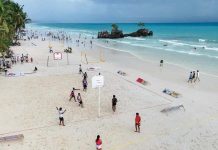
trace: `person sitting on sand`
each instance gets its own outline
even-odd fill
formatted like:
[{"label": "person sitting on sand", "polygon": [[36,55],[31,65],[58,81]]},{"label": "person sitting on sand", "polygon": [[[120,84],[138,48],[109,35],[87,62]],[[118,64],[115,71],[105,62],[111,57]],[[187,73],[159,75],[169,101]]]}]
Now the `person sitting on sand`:
[{"label": "person sitting on sand", "polygon": [[6,77],[7,75],[8,70],[6,69],[4,69],[5,75]]},{"label": "person sitting on sand", "polygon": [[119,70],[117,73],[123,76],[124,76],[128,75],[124,72]]},{"label": "person sitting on sand", "polygon": [[102,150],[102,140],[100,139],[100,135],[97,135],[97,137],[95,141],[96,145],[96,150]]},{"label": "person sitting on sand", "polygon": [[58,109],[60,123],[58,124],[61,125],[65,126],[64,122],[64,118],[63,115],[66,111],[66,109],[63,111],[61,107],[60,108],[56,107],[57,111]]},{"label": "person sitting on sand", "polygon": [[79,92],[77,96],[77,100],[79,103],[79,107],[80,105],[83,109],[83,100],[82,102],[81,94]]},{"label": "person sitting on sand", "polygon": [[35,72],[39,69],[35,66],[34,71]]},{"label": "person sitting on sand", "polygon": [[74,94],[75,90],[79,90],[81,89],[77,89],[73,88],[73,90],[71,92],[69,101],[71,101],[72,98],[74,98],[75,102],[76,102],[75,92]]},{"label": "person sitting on sand", "polygon": [[113,95],[112,102],[112,109],[114,113],[116,110],[117,99],[115,95]]},{"label": "person sitting on sand", "polygon": [[136,113],[135,122],[135,130],[136,128],[135,132],[139,132],[140,134],[140,129],[141,117],[140,118],[139,113]]}]

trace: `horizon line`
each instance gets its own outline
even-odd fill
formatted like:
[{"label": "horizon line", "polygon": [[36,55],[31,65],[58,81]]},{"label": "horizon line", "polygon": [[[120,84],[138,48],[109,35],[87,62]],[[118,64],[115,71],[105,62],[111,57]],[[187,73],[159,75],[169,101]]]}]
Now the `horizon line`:
[{"label": "horizon line", "polygon": [[[56,23],[63,24],[73,23],[74,24],[115,24],[113,23],[118,24],[136,24],[140,22],[49,22],[37,21],[33,21],[29,23],[26,24],[37,23],[41,23],[52,24]],[[191,24],[191,23],[195,24],[206,23],[204,24],[209,23],[218,23],[218,21],[216,22],[217,21],[213,22],[212,21],[204,22],[146,22],[148,23],[140,21],[141,22],[147,24]]]}]

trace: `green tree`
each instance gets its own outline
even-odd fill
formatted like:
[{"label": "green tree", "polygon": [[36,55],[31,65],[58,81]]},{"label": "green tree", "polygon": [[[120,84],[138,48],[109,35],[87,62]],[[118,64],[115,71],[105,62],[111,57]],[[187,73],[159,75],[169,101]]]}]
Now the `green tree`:
[{"label": "green tree", "polygon": [[23,6],[21,6],[17,3],[14,2],[10,0],[0,0],[0,53],[4,53],[8,51],[10,46],[15,38],[15,42],[16,41],[19,34],[22,29],[25,28],[25,24],[31,21],[28,19],[27,15],[23,10]]},{"label": "green tree", "polygon": [[118,31],[118,27],[119,28],[117,24],[113,24],[111,25],[112,27],[112,32],[114,32]]},{"label": "green tree", "polygon": [[140,21],[137,25],[140,27],[138,28],[144,28],[145,27],[145,23],[141,22]]}]

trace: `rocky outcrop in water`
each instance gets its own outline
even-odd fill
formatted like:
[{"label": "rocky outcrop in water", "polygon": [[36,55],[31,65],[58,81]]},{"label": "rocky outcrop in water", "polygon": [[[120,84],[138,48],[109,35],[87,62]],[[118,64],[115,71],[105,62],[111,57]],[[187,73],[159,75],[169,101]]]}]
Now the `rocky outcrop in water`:
[{"label": "rocky outcrop in water", "polygon": [[149,29],[140,29],[135,32],[128,34],[123,35],[126,37],[128,36],[135,37],[141,37],[152,36],[153,34],[153,32],[148,30]]},{"label": "rocky outcrop in water", "polygon": [[140,29],[135,32],[127,34],[123,34],[123,32],[121,30],[113,31],[110,33],[107,31],[98,32],[98,38],[114,39],[128,37],[128,36],[133,37],[141,37],[152,36],[153,34],[153,32],[148,30],[149,29]]},{"label": "rocky outcrop in water", "polygon": [[119,30],[117,31],[113,31],[110,33],[107,31],[103,31],[98,33],[98,38],[114,39],[119,38],[123,38],[124,36],[123,32]]}]

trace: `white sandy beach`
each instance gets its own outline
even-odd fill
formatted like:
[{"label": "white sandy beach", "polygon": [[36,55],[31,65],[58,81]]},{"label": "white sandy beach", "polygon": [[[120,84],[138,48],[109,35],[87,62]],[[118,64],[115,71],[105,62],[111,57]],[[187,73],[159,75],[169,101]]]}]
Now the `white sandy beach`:
[{"label": "white sandy beach", "polygon": [[[81,62],[81,54],[79,49],[73,46],[73,53],[69,55],[69,65],[67,65],[66,53],[63,53],[63,60],[58,62],[53,60],[53,56],[49,53],[48,46],[48,41],[34,40],[29,41],[21,41],[21,46],[11,47],[16,54],[29,54],[33,59],[33,63],[16,64],[8,72],[18,72],[31,73],[36,65],[40,69],[36,73],[18,77],[5,77],[3,72],[0,77],[0,86],[1,90],[0,99],[0,136],[20,134],[24,134],[24,139],[19,141],[7,142],[0,142],[0,150],[95,150],[95,138],[99,133],[103,141],[103,150],[218,150],[218,130],[217,126],[218,122],[218,78],[201,74],[200,75],[201,82],[187,84],[187,79],[189,74],[189,70],[166,64],[160,69],[159,62],[155,63],[140,60],[133,56],[127,53],[104,49],[97,46],[92,47],[92,56],[88,55],[88,59],[93,59],[99,49],[104,50],[105,62],[98,63],[82,64],[83,71],[90,67],[100,67],[100,71],[87,71],[88,75],[88,92],[80,91],[84,102],[84,108],[80,108],[77,103],[68,100],[70,92],[73,87],[82,89],[82,76],[78,74],[78,66]],[[105,77],[105,85],[101,90],[101,117],[98,119],[98,89],[91,89],[91,77],[100,73]],[[134,120],[136,111],[140,113],[142,119],[141,128],[141,133],[135,133]],[[66,127],[59,126],[58,114],[56,106],[67,110],[64,115]],[[162,109],[183,104],[185,111],[181,109],[164,114],[160,112]],[[183,96],[175,98],[161,92],[165,87],[174,90]],[[116,95],[118,99],[117,109],[117,113],[112,113],[111,104],[112,95]],[[52,42],[53,50],[63,52],[63,44],[58,42]],[[139,76],[150,83],[146,86],[138,84],[136,80]],[[126,77],[117,74],[118,69],[124,71],[128,74]],[[50,60],[48,68],[46,63],[49,55]],[[35,43],[37,46],[30,44]]]}]

